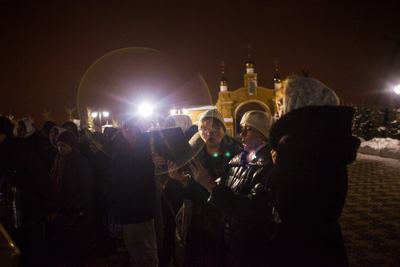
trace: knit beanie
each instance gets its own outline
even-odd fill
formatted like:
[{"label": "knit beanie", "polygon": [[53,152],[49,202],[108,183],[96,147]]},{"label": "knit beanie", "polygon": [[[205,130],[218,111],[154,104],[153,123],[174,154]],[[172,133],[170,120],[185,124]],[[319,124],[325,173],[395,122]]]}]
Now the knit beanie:
[{"label": "knit beanie", "polygon": [[206,111],[205,112],[200,114],[199,117],[199,125],[200,127],[200,123],[203,119],[210,118],[214,118],[218,120],[223,126],[224,131],[226,131],[226,125],[223,117],[221,113],[216,109],[210,109]]},{"label": "knit beanie", "polygon": [[252,127],[253,127],[263,134],[266,139],[268,139],[270,130],[271,127],[274,122],[274,118],[272,116],[265,112],[257,110],[253,110],[245,113],[242,118],[240,124],[246,124]]},{"label": "knit beanie", "polygon": [[289,111],[303,107],[308,106],[322,106],[326,105],[331,106],[335,106],[339,105],[339,99],[334,91],[315,79],[303,77],[288,78],[284,83],[283,90],[283,114],[287,114]]},{"label": "knit beanie", "polygon": [[100,144],[102,147],[106,146],[108,140],[105,134],[98,132],[94,132],[94,133],[89,136],[89,137],[92,142],[96,142]]},{"label": "knit beanie", "polygon": [[64,131],[64,132],[59,133],[58,137],[57,135],[56,143],[60,142],[60,141],[65,143],[72,147],[72,148],[76,148],[78,143],[77,138],[73,133],[68,131]]}]

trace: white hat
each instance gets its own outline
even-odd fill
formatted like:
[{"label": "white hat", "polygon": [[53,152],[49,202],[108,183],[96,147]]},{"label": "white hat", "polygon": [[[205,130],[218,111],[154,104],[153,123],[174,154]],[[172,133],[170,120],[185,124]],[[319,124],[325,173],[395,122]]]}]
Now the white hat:
[{"label": "white hat", "polygon": [[266,139],[268,139],[270,130],[271,127],[274,122],[274,118],[272,116],[265,112],[257,110],[253,110],[245,113],[242,118],[240,124],[245,124],[253,127],[262,133]]}]

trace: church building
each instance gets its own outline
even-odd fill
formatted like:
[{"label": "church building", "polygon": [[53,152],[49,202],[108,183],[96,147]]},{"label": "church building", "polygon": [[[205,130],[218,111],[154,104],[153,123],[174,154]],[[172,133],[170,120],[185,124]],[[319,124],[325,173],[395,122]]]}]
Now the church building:
[{"label": "church building", "polygon": [[275,97],[276,91],[279,87],[281,80],[276,66],[274,78],[273,79],[274,85],[274,89],[269,89],[258,85],[257,78],[257,73],[254,72],[254,64],[249,55],[249,57],[246,63],[246,72],[244,75],[244,87],[231,91],[228,88],[228,82],[225,76],[224,65],[223,63],[222,76],[220,80],[220,90],[217,102],[215,106],[206,106],[188,109],[188,115],[191,117],[194,124],[198,124],[198,115],[208,109],[215,108],[223,115],[227,128],[227,133],[233,137],[237,137],[240,132],[240,121],[245,112],[252,110],[259,110],[264,111],[273,116],[278,111],[275,102]]}]

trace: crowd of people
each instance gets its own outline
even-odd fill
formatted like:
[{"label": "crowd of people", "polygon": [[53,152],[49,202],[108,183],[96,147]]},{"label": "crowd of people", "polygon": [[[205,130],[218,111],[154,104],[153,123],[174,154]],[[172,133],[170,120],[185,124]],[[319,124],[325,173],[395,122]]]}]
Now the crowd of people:
[{"label": "crowd of people", "polygon": [[224,117],[214,108],[199,115],[198,125],[193,125],[188,115],[171,115],[164,121],[163,128],[180,127],[188,142],[188,146],[195,156],[189,159],[184,167],[177,164],[177,160],[158,153],[154,140],[154,133],[160,129],[141,130],[142,117],[127,115],[122,118],[120,128],[106,128],[104,132],[90,132],[69,121],[60,126],[50,121],[45,122],[40,130],[35,131],[34,122],[29,118],[20,119],[15,126],[6,116],[0,116],[0,155],[1,195],[7,207],[0,209],[0,220],[21,251],[20,266],[85,266],[86,259],[94,253],[116,253],[117,242],[122,239],[129,254],[131,266],[345,266],[349,265],[338,220],[344,205],[347,191],[347,165],[354,161],[360,141],[351,134],[351,123],[354,112],[353,108],[340,106],[338,98],[332,90],[315,79],[299,77],[291,77],[283,81],[276,97],[278,112],[274,116],[259,110],[248,111],[241,118],[240,140],[228,135]]}]

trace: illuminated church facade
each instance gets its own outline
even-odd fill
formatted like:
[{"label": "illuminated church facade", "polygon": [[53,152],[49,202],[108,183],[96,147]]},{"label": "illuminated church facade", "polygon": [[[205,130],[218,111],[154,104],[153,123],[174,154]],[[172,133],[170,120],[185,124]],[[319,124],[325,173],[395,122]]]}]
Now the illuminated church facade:
[{"label": "illuminated church facade", "polygon": [[188,109],[188,115],[191,117],[194,124],[198,124],[198,115],[210,108],[215,108],[223,115],[227,128],[227,133],[231,136],[236,137],[239,132],[239,127],[240,121],[244,113],[250,110],[261,110],[273,115],[278,111],[275,102],[275,96],[281,82],[277,69],[273,78],[274,88],[270,89],[259,86],[257,80],[257,73],[254,72],[254,64],[250,58],[246,63],[246,74],[244,74],[244,86],[233,91],[228,91],[228,82],[225,76],[223,63],[222,75],[220,82],[220,90],[217,102],[215,106],[206,106]]}]

